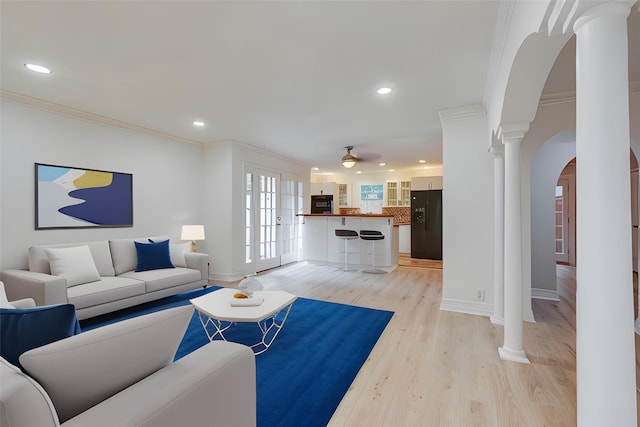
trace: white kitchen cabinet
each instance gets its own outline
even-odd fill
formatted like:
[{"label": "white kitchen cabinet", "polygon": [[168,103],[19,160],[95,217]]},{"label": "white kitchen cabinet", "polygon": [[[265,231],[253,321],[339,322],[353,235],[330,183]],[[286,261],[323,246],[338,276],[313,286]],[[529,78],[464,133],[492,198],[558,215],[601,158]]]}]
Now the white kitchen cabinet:
[{"label": "white kitchen cabinet", "polygon": [[412,191],[429,190],[434,190],[443,189],[443,176],[430,176],[428,177],[415,177],[411,178],[411,183],[410,187]]},{"label": "white kitchen cabinet", "polygon": [[402,225],[398,226],[399,230],[399,252],[409,254],[411,253],[411,224]]}]

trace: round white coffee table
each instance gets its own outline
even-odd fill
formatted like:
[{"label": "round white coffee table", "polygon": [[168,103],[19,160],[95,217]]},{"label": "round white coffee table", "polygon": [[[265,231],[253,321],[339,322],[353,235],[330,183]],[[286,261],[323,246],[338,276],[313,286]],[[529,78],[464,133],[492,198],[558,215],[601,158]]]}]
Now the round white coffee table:
[{"label": "round white coffee table", "polygon": [[[210,341],[214,340],[217,336],[226,341],[224,334],[235,323],[245,322],[249,323],[255,322],[262,333],[261,342],[251,345],[255,355],[261,354],[269,348],[284,325],[293,304],[298,297],[285,291],[257,291],[248,299],[234,299],[233,295],[239,291],[233,288],[223,288],[202,296],[189,300],[198,312],[199,318]],[[281,311],[285,313],[279,322],[276,318]],[[260,305],[245,305],[260,302]],[[231,304],[244,304],[238,306]]]}]

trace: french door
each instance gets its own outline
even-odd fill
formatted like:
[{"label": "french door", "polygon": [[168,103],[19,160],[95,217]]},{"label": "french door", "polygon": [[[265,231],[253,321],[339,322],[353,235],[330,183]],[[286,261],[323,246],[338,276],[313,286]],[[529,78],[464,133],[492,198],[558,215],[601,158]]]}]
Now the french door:
[{"label": "french door", "polygon": [[293,179],[281,179],[281,174],[261,169],[246,169],[245,178],[245,252],[247,269],[246,273],[253,273],[276,267],[291,262],[297,261],[299,244],[299,222],[296,213],[301,212],[302,204],[302,183]]}]

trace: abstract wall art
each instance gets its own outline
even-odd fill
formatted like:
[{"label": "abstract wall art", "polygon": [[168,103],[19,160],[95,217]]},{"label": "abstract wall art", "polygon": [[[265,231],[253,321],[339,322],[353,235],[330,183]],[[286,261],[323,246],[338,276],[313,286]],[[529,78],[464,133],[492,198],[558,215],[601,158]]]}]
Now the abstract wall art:
[{"label": "abstract wall art", "polygon": [[107,227],[133,227],[133,203],[132,174],[35,163],[35,229]]}]

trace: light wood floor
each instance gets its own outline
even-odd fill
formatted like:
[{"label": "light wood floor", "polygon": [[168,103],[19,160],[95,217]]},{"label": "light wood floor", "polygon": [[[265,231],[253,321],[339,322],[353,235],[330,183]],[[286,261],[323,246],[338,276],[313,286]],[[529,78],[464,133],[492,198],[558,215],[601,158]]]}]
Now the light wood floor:
[{"label": "light wood floor", "polygon": [[442,269],[400,266],[390,274],[375,275],[358,272],[340,272],[331,267],[300,263],[266,272],[259,277],[266,289],[282,289],[304,297],[395,311],[393,317],[332,418],[331,426],[576,426],[575,303],[575,268],[558,265],[561,302],[533,300],[533,310],[538,323],[524,323],[524,349],[532,364],[526,365],[499,360],[498,349],[503,342],[502,327],[493,325],[488,318],[440,310],[442,279]]}]

